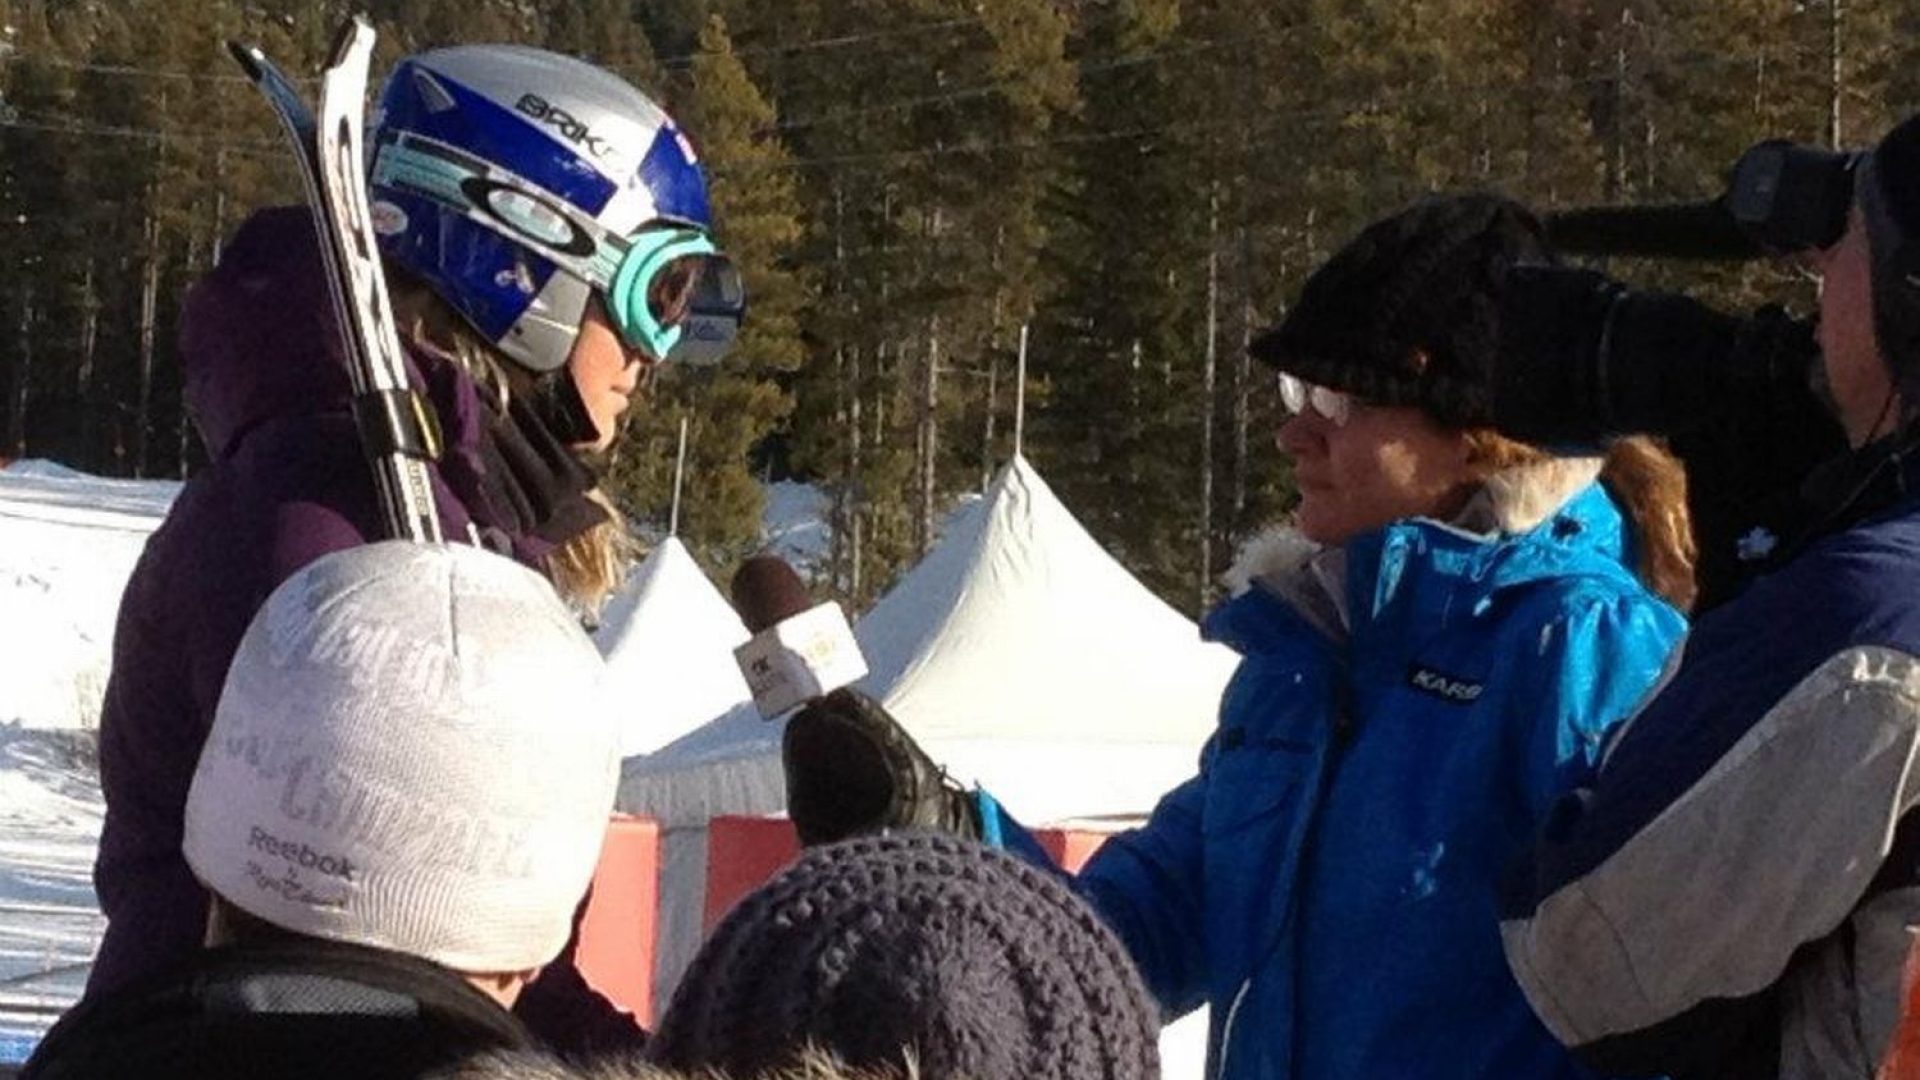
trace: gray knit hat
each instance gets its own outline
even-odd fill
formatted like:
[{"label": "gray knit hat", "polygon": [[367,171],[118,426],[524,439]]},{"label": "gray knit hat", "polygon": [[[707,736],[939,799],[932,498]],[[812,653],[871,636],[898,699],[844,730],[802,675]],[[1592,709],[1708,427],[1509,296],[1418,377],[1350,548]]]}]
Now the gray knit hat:
[{"label": "gray knit hat", "polygon": [[927,1080],[1147,1080],[1158,1075],[1158,1016],[1121,944],[1092,911],[1058,878],[1014,856],[945,834],[914,833],[865,837],[816,848],[730,911],[695,959],[647,1048],[650,1058],[671,1068],[720,1070],[735,1080],[746,1080],[792,1067],[812,1045],[854,1068],[906,1068],[907,1054]]},{"label": "gray knit hat", "polygon": [[604,662],[547,582],[530,569],[474,547],[387,541],[325,555],[289,578],[263,603],[237,649],[185,805],[183,855],[200,881],[235,907],[284,930],[417,956],[463,972],[516,971],[545,964],[560,952],[597,861],[618,778],[618,733],[602,696]]}]

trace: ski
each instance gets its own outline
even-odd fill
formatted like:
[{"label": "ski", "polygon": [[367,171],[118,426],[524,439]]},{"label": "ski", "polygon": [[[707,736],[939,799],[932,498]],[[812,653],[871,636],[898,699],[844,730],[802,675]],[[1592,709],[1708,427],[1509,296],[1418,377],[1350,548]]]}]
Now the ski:
[{"label": "ski", "polygon": [[257,47],[229,41],[229,50],[274,110],[296,151],[306,195],[314,211],[324,265],[353,389],[353,408],[363,447],[373,468],[376,491],[390,536],[434,543],[442,539],[428,464],[439,456],[440,436],[433,412],[410,385],[373,230],[366,187],[363,115],[375,31],[365,19],[356,15],[340,30],[321,80],[317,120],[290,79]]}]

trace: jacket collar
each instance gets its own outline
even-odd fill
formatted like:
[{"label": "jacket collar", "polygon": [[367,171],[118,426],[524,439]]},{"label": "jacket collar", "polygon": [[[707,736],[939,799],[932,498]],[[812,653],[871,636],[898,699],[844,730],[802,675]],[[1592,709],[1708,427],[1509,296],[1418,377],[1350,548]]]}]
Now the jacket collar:
[{"label": "jacket collar", "polygon": [[1358,624],[1370,623],[1403,592],[1410,566],[1419,565],[1422,575],[1468,583],[1485,601],[1500,591],[1603,564],[1621,565],[1628,560],[1628,536],[1619,510],[1598,482],[1599,458],[1556,459],[1506,470],[1489,480],[1452,523],[1425,518],[1402,519],[1334,548],[1323,548],[1285,527],[1264,532],[1249,543],[1225,578],[1232,596],[1203,620],[1202,635],[1243,651],[1258,651],[1297,630],[1296,620],[1335,644],[1345,644]]}]

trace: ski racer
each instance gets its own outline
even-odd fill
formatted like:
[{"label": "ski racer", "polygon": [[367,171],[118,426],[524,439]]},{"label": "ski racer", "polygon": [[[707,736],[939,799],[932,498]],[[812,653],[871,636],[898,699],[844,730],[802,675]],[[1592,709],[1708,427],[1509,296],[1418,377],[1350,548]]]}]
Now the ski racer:
[{"label": "ski racer", "polygon": [[[430,405],[444,448],[432,477],[445,536],[505,554],[543,573],[578,609],[591,610],[621,576],[620,525],[596,491],[595,459],[615,441],[630,398],[662,364],[713,362],[726,352],[745,309],[737,271],[714,247],[705,181],[687,138],[650,98],[610,73],[569,57],[513,45],[444,48],[403,59],[385,83],[371,130],[371,203],[414,382]],[[185,393],[212,462],[190,480],[144,552],[122,600],[101,724],[101,775],[107,809],[94,883],[108,924],[87,992],[107,991],[186,959],[201,945],[208,899],[181,855],[182,809],[233,650],[253,613],[278,583],[321,555],[377,539],[381,519],[349,406],[349,386],[309,209],[265,209],[243,224],[214,270],[186,296],[181,332]],[[591,995],[565,962],[521,1001],[558,1044],[629,1036],[626,1018],[569,1030],[587,1014],[571,1007],[540,1018],[541,1003]],[[593,255],[590,273],[567,272],[536,253],[528,238]]]}]

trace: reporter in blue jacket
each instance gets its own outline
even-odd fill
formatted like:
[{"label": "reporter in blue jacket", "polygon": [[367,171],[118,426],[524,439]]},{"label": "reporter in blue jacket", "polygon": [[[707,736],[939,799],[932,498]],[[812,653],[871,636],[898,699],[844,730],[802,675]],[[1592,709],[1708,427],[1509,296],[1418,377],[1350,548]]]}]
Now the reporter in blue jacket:
[{"label": "reporter in blue jacket", "polygon": [[1211,1004],[1210,1075],[1235,1078],[1548,1078],[1589,1076],[1534,1016],[1501,955],[1497,883],[1557,795],[1590,774],[1609,731],[1648,692],[1685,625],[1675,605],[1690,595],[1690,556],[1677,465],[1646,443],[1618,444],[1607,459],[1554,457],[1486,430],[1485,374],[1494,342],[1493,303],[1509,265],[1547,259],[1538,223],[1512,202],[1475,196],[1427,200],[1370,227],[1312,276],[1286,320],[1255,343],[1255,356],[1277,368],[1288,417],[1277,434],[1300,494],[1296,533],[1270,537],[1241,561],[1237,594],[1206,617],[1202,632],[1243,655],[1195,777],[1164,798],[1144,827],[1108,842],[1079,876],[1078,885],[1120,934],[1168,1015]]},{"label": "reporter in blue jacket", "polygon": [[[1074,881],[1122,939],[1168,1018],[1211,1005],[1209,1076],[1228,1078],[1441,1078],[1519,1080],[1591,1077],[1533,1015],[1501,954],[1496,885],[1557,795],[1590,775],[1608,731],[1649,691],[1685,624],[1677,608],[1691,595],[1691,557],[1679,466],[1647,442],[1618,443],[1607,458],[1562,458],[1495,435],[1485,424],[1498,295],[1511,265],[1548,259],[1538,222],[1508,200],[1471,196],[1425,200],[1367,229],[1312,276],[1284,323],[1254,344],[1255,356],[1277,368],[1288,417],[1277,432],[1300,494],[1295,531],[1263,537],[1242,561],[1235,595],[1205,618],[1203,632],[1242,654],[1196,776],[1163,798],[1143,827],[1108,841]],[[972,813],[899,728],[872,708],[804,711],[786,730],[789,808],[804,840],[830,840],[841,827],[975,824],[1036,860],[1046,856],[987,799]],[[846,730],[866,722],[879,768],[858,769]],[[855,806],[849,791],[880,787],[890,807]]]}]

